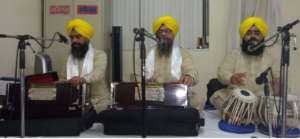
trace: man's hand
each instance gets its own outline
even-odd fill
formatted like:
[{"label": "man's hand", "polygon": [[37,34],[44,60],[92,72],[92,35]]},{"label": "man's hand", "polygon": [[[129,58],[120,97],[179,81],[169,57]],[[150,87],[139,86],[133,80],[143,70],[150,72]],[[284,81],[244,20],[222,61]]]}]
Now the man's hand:
[{"label": "man's hand", "polygon": [[86,83],[85,79],[78,76],[76,76],[72,77],[69,81],[73,86],[78,86],[83,84]]},{"label": "man's hand", "polygon": [[244,79],[246,76],[246,74],[244,73],[236,73],[232,75],[230,81],[232,84],[240,86],[245,85],[245,83]]},{"label": "man's hand", "polygon": [[183,75],[179,81],[179,83],[187,85],[189,87],[193,85],[193,77],[192,77],[189,75]]}]

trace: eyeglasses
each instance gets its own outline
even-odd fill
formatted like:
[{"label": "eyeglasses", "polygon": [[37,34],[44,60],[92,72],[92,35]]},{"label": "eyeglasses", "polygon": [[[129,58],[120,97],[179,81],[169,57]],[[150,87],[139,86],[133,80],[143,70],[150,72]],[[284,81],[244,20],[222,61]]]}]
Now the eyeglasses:
[{"label": "eyeglasses", "polygon": [[168,29],[160,29],[156,32],[160,34],[165,33],[167,34],[172,33],[172,30]]},{"label": "eyeglasses", "polygon": [[261,35],[261,32],[259,30],[255,29],[251,30],[250,28],[246,33],[246,35],[252,35],[253,34],[257,36]]}]

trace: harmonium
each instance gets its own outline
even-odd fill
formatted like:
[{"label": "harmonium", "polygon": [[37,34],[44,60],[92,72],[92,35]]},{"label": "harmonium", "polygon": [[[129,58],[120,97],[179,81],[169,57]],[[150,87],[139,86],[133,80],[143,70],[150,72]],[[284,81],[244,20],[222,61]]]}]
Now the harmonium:
[{"label": "harmonium", "polygon": [[[157,106],[162,107],[186,107],[189,105],[188,96],[188,88],[187,86],[183,84],[169,83],[147,83],[145,86],[145,102],[147,107],[153,107]],[[128,108],[138,106],[142,104],[142,96],[141,85],[137,83],[133,82],[122,82],[120,83],[112,83],[111,85],[112,103],[112,107],[119,107]]]},{"label": "harmonium", "polygon": [[[26,118],[30,119],[39,118],[43,118],[66,117],[79,116],[86,110],[88,106],[85,100],[85,94],[83,94],[82,87],[73,87],[70,83],[66,82],[58,82],[58,76],[56,72],[50,72],[50,73],[31,75],[25,77],[25,112]],[[19,119],[20,115],[20,83],[16,82],[17,83],[8,83],[6,86],[6,96],[7,98],[1,112],[0,116],[5,119]]]},{"label": "harmonium", "polygon": [[198,110],[190,106],[188,97],[189,93],[189,90],[187,86],[183,84],[169,83],[147,83],[145,86],[145,107],[143,107],[141,87],[139,83],[131,82],[119,82],[111,84],[111,92],[112,104],[110,109],[101,112],[101,116],[103,123],[103,128],[104,134],[111,135],[136,135],[144,133],[144,135],[164,135],[187,136],[197,136],[200,126],[204,126],[204,119],[200,117]]},{"label": "harmonium", "polygon": [[[58,76],[56,72],[51,72],[48,73],[25,76],[25,136],[76,136],[80,135],[83,114],[91,108],[85,99],[85,95],[88,90],[82,89],[87,87],[73,87],[70,83],[64,82],[58,82]],[[17,136],[21,135],[19,130],[21,126],[20,121],[21,117],[20,88],[20,81],[15,81],[6,84],[6,98],[2,102],[2,106],[0,109],[0,136]]]}]

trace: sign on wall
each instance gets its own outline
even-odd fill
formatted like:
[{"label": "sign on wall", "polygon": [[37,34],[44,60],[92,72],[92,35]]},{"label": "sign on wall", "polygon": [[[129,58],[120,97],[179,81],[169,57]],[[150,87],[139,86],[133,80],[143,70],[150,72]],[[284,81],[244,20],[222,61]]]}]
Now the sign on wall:
[{"label": "sign on wall", "polygon": [[77,8],[77,14],[89,14],[94,15],[98,13],[98,5],[78,5]]},{"label": "sign on wall", "polygon": [[49,14],[53,14],[51,15],[56,14],[61,14],[65,15],[70,13],[70,6],[68,5],[52,5],[50,6],[49,7]]}]

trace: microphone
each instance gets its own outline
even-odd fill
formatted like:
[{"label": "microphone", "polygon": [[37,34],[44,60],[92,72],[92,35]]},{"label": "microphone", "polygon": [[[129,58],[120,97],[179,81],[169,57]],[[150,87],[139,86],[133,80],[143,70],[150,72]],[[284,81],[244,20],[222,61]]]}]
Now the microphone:
[{"label": "microphone", "polygon": [[8,36],[4,34],[0,34],[0,38],[6,38]]},{"label": "microphone", "polygon": [[247,48],[249,52],[253,52],[259,48],[261,46],[259,44],[257,45],[251,43],[250,45],[249,43],[249,46]]},{"label": "microphone", "polygon": [[266,81],[267,75],[270,69],[271,71],[271,68],[269,67],[265,70],[265,71],[260,74],[261,75],[257,77],[255,81],[257,82],[255,83],[261,85],[262,84]]},{"label": "microphone", "polygon": [[140,30],[144,28],[134,28],[133,31],[135,34],[138,34],[142,31]]},{"label": "microphone", "polygon": [[157,42],[159,42],[159,39],[154,36],[153,34],[149,33],[146,29],[142,28],[134,28],[133,31],[135,34],[139,34],[144,35],[149,38]]},{"label": "microphone", "polygon": [[248,51],[250,52],[254,52],[255,51],[265,44],[266,41],[262,41],[264,42],[261,42],[255,45],[256,44],[249,44],[251,45],[247,47]]},{"label": "microphone", "polygon": [[58,36],[59,36],[59,40],[58,41],[63,43],[68,44],[68,39],[63,35],[59,32],[57,32]]}]

